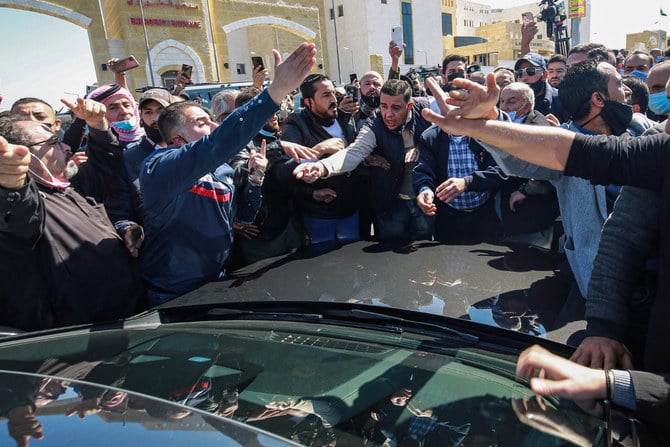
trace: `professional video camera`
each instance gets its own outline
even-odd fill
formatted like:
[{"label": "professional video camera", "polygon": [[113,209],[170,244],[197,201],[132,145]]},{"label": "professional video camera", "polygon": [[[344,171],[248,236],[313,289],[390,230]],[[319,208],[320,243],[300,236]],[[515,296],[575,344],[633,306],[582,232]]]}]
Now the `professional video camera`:
[{"label": "professional video camera", "polygon": [[557,28],[563,26],[567,16],[563,0],[556,1],[554,0],[542,0],[539,4],[540,8],[544,5],[540,12],[540,19],[546,23],[547,29],[547,36],[552,39],[556,27]]},{"label": "professional video camera", "polygon": [[567,28],[565,21],[567,17],[564,0],[542,0],[539,4],[540,8],[544,5],[540,12],[540,19],[546,23],[547,31],[547,37],[554,40],[556,49],[556,53],[567,55],[569,47],[569,38],[567,32]]}]

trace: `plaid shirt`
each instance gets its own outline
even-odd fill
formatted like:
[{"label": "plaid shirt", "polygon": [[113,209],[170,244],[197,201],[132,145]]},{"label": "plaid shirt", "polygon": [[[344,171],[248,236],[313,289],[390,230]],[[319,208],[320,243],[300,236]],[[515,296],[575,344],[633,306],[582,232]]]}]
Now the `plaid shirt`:
[{"label": "plaid shirt", "polygon": [[[474,172],[480,170],[475,156],[469,148],[470,137],[465,137],[451,136],[450,141],[448,163],[448,178],[463,178],[469,176]],[[490,196],[490,192],[470,192],[466,191],[447,205],[458,210],[468,210],[475,209],[482,205]]]},{"label": "plaid shirt", "polygon": [[415,440],[420,441],[424,439],[427,434],[434,430],[435,427],[438,423],[437,419],[430,417],[418,416],[413,417],[407,433],[408,437]]}]

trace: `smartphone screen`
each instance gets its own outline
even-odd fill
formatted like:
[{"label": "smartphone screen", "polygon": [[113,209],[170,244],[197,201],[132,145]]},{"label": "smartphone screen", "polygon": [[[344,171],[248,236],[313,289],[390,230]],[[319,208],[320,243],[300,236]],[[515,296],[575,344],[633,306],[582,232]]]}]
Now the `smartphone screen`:
[{"label": "smartphone screen", "polygon": [[125,58],[118,60],[114,65],[109,68],[116,73],[123,72],[135,68],[139,66],[139,62],[132,55]]},{"label": "smartphone screen", "polygon": [[187,64],[182,64],[181,73],[190,80],[192,76],[192,71],[193,67]]},{"label": "smartphone screen", "polygon": [[352,73],[349,75],[350,79],[350,83],[352,83],[352,84],[357,81],[357,75],[356,73]]},{"label": "smartphone screen", "polygon": [[259,56],[252,56],[252,63],[254,68],[260,66],[262,70],[264,67],[263,58]]},{"label": "smartphone screen", "polygon": [[397,26],[392,28],[392,39],[395,44],[400,48],[402,49],[403,47],[403,29],[401,26]]},{"label": "smartphone screen", "polygon": [[522,14],[522,23],[525,24],[533,23],[535,21],[532,12],[525,12],[523,13]]}]

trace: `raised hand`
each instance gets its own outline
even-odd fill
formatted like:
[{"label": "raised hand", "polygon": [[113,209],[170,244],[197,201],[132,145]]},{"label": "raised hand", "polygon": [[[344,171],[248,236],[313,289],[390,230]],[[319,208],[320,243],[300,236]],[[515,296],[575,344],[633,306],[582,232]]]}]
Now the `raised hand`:
[{"label": "raised hand", "polygon": [[26,182],[26,178],[31,159],[30,152],[27,147],[10,144],[2,137],[0,137],[0,187],[8,189],[17,189],[23,187]]},{"label": "raised hand", "polygon": [[304,79],[310,72],[316,61],[316,49],[314,44],[302,43],[283,63],[281,57],[277,50],[273,50],[275,65],[275,76],[273,81],[267,90],[270,96],[277,105],[281,104],[285,96],[299,86]]},{"label": "raised hand", "polygon": [[74,104],[65,98],[61,99],[61,102],[69,108],[73,112],[75,116],[85,121],[88,126],[94,128],[105,131],[108,129],[108,123],[105,117],[106,107],[101,103],[90,99],[86,99],[79,97]]}]

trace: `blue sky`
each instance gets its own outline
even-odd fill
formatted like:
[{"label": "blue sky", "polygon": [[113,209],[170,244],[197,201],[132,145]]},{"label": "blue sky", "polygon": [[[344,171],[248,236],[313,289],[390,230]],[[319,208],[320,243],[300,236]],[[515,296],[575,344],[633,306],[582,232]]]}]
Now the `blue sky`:
[{"label": "blue sky", "polygon": [[[0,94],[4,98],[0,106],[0,110],[7,110],[16,99],[26,96],[35,96],[44,99],[57,109],[61,108],[60,97],[74,98],[73,94],[85,94],[85,85],[95,83],[95,73],[86,30],[68,22],[38,13],[7,8],[0,8],[0,35],[2,64],[0,64]],[[590,0],[593,9],[592,28],[593,40],[614,48],[625,47],[625,35],[646,29],[655,30],[659,28],[670,31],[670,17],[660,17],[659,10],[662,6],[670,15],[670,2],[665,1],[665,7],[660,0],[645,0],[632,3],[621,0]],[[492,7],[507,7],[529,4],[528,0],[488,0]]]},{"label": "blue sky", "polygon": [[0,8],[0,38],[2,42],[0,72],[0,94],[3,98],[0,110],[9,109],[14,101],[20,97],[33,96],[46,100],[57,110],[63,106],[60,100],[63,96],[71,99],[77,97],[65,93],[86,94],[85,85],[96,82],[95,73],[86,30],[69,22],[38,13],[7,8]]}]

